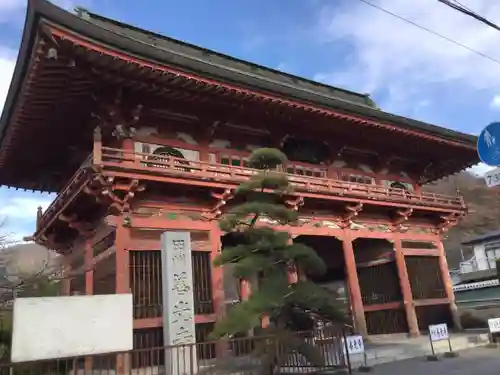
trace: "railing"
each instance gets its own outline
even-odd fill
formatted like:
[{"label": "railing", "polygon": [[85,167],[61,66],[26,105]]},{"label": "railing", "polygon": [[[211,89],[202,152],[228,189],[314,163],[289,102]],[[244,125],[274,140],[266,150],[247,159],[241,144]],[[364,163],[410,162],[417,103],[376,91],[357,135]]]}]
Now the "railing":
[{"label": "railing", "polygon": [[460,269],[460,274],[463,274],[478,271],[479,269],[476,259],[474,257],[470,259],[469,260],[460,262],[459,271]]},{"label": "railing", "polygon": [[[77,185],[82,179],[90,170],[94,160],[92,153],[86,158],[77,171],[63,189],[58,193],[58,197],[63,197],[71,192],[75,185]],[[36,227],[36,231],[41,228],[46,227],[46,221],[53,216],[51,214],[58,210],[62,200],[55,198],[43,213],[41,216],[37,216]]]},{"label": "railing", "polygon": [[[315,354],[308,359],[297,350],[285,350],[283,343],[272,336],[258,336],[247,338],[198,343],[190,345],[183,345],[133,350],[129,352],[107,354],[42,361],[0,365],[0,375],[18,374],[31,375],[67,374],[72,375],[129,375],[179,374],[192,375],[238,374],[253,375],[273,374],[270,370],[270,360],[281,373],[314,373],[341,368],[350,370],[349,357],[343,354],[346,350],[343,329],[326,329],[319,331],[295,333],[287,342],[287,347],[307,346]],[[310,360],[314,355],[315,361]]]},{"label": "railing", "polygon": [[[106,147],[93,151],[97,156],[94,162],[98,163],[104,167],[123,169],[134,169],[146,172],[193,180],[224,182],[228,184],[235,184],[247,180],[251,176],[261,171],[244,167],[189,160],[175,157],[151,154]],[[391,188],[379,185],[346,182],[339,180],[292,174],[281,172],[286,174],[296,190],[340,196],[348,198],[359,198],[388,201],[416,205],[423,205],[440,206],[457,209],[464,209],[465,205],[462,196],[449,196],[428,192],[417,194],[409,192],[405,189]]]}]

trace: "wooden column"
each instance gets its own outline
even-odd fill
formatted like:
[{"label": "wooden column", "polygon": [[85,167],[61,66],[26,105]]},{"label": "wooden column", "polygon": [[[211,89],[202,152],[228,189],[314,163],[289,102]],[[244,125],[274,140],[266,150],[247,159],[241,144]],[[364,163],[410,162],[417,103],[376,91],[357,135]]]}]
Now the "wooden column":
[{"label": "wooden column", "polygon": [[368,335],[361,292],[359,284],[355,259],[352,240],[350,236],[348,235],[343,238],[342,244],[345,263],[346,273],[351,305],[351,310],[353,313],[356,329],[358,333],[364,336]]},{"label": "wooden column", "polygon": [[[213,267],[213,261],[219,253],[221,249],[221,232],[217,222],[213,222],[214,226],[210,231],[209,238],[211,245],[211,272],[212,294],[212,298],[214,306],[214,311],[216,315],[216,319],[219,320],[223,318],[225,313],[225,295],[223,273],[223,267]],[[216,344],[216,358],[220,358],[225,357],[228,353],[227,340],[219,340]]]},{"label": "wooden column", "polygon": [[[122,140],[122,147],[126,152],[124,156],[128,159],[128,160],[124,163],[132,165],[131,166],[135,164],[137,160],[135,160],[137,156],[135,154],[134,141],[130,138],[126,138]],[[133,156],[134,160],[132,162],[132,158]]]},{"label": "wooden column", "polygon": [[[116,271],[115,278],[116,285],[115,286],[116,294],[129,293],[131,290],[130,286],[129,267],[129,255],[128,248],[130,241],[130,228],[122,226],[123,216],[121,216],[116,229],[115,252]],[[116,358],[116,371],[117,375],[130,374],[130,354],[118,354]]]},{"label": "wooden column", "polygon": [[410,336],[419,336],[419,327],[412,293],[405,258],[402,249],[402,245],[401,238],[396,237],[394,241],[394,246],[395,258],[398,272],[399,280],[403,301]]},{"label": "wooden column", "polygon": [[[225,311],[225,293],[223,279],[223,267],[215,267],[211,266],[212,297],[214,306],[214,310],[218,319],[224,315]],[[219,253],[221,249],[221,232],[218,226],[218,222],[214,222],[214,226],[210,231],[209,238],[211,245],[211,265]]]},{"label": "wooden column", "polygon": [[[130,228],[126,227],[119,223],[116,230],[115,250],[116,266],[116,293],[130,293],[129,268],[129,255],[127,247],[130,241]],[[123,221],[123,217],[121,217],[120,221]]]},{"label": "wooden column", "polygon": [[85,242],[84,266],[85,274],[85,295],[93,295],[94,274],[93,263],[93,255],[94,257],[93,251],[92,240],[88,238]]},{"label": "wooden column", "polygon": [[453,290],[453,286],[448,266],[445,252],[444,247],[440,238],[436,243],[439,253],[439,264],[444,287],[446,295],[449,301],[450,308],[454,325],[456,329],[462,329],[461,325],[460,316],[458,309],[456,305],[455,298]]},{"label": "wooden column", "polygon": [[[93,253],[92,238],[85,239],[84,248],[84,267],[85,291],[85,295],[93,295],[94,274],[93,263]],[[85,357],[84,363],[85,373],[92,372],[93,368],[93,357]]]}]

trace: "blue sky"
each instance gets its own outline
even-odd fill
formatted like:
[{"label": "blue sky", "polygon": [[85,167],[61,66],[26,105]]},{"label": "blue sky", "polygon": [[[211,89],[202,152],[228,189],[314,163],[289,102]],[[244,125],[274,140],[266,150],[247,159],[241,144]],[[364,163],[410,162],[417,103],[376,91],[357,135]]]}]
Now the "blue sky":
[{"label": "blue sky", "polygon": [[[500,63],[493,62],[355,0],[263,0],[245,1],[223,0],[142,0],[59,0],[54,2],[67,9],[79,4],[94,12],[195,44],[257,63],[338,86],[371,94],[381,109],[469,133],[478,133],[487,123],[500,119]],[[375,4],[453,39],[500,61],[500,33],[446,7],[435,0],[404,1],[400,0],[370,0]],[[7,90],[22,31],[26,0],[0,0],[0,110]],[[5,229],[18,238],[33,232],[37,205],[50,205],[51,196],[0,188],[0,215],[7,218]],[[495,21],[500,23],[500,2],[489,0],[461,0],[463,4]]]}]

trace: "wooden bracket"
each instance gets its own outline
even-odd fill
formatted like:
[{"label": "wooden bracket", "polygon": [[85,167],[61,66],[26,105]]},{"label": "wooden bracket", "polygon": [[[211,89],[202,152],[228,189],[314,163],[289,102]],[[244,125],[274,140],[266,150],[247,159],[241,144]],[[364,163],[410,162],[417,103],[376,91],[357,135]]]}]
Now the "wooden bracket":
[{"label": "wooden bracket", "polygon": [[[135,179],[131,179],[129,184],[113,184],[111,188],[102,191],[102,195],[108,197],[111,201],[110,210],[115,210],[119,214],[130,211],[130,201],[135,197],[136,193],[145,191],[145,185],[140,185],[139,180]],[[123,198],[120,198],[117,194],[119,191],[123,193]]]},{"label": "wooden bracket", "polygon": [[374,168],[374,172],[377,174],[379,174],[385,169],[389,169],[394,161],[394,158],[392,157],[379,157],[376,164]]},{"label": "wooden bracket", "polygon": [[393,232],[404,232],[405,230],[403,229],[404,225],[403,225],[409,218],[412,214],[413,212],[413,208],[405,208],[403,209],[397,209],[396,212],[395,218],[391,221],[390,226],[390,231]]},{"label": "wooden bracket", "polygon": [[359,202],[359,203],[352,205],[346,205],[345,207],[345,211],[346,211],[344,215],[342,215],[340,222],[340,227],[343,229],[348,228],[352,223],[352,219],[357,216],[358,216],[359,212],[361,212],[363,208],[363,203]]},{"label": "wooden bracket", "polygon": [[217,200],[216,204],[209,210],[202,213],[201,216],[206,220],[213,220],[219,218],[222,214],[221,210],[227,203],[230,200],[234,197],[234,189],[225,189],[223,193],[218,193],[212,192],[211,195],[213,198]]},{"label": "wooden bracket", "polygon": [[94,223],[92,223],[85,221],[79,220],[77,215],[73,214],[68,216],[61,213],[58,217],[59,220],[67,223],[70,228],[77,230],[80,236],[87,237],[93,234],[96,226],[98,226]]},{"label": "wooden bracket", "polygon": [[407,221],[412,214],[413,212],[413,208],[406,208],[404,209],[400,209],[396,210],[396,217],[392,220],[392,225],[396,226],[400,226],[403,223]]},{"label": "wooden bracket", "polygon": [[92,113],[91,116],[97,120],[99,128],[100,127],[109,134],[110,133],[115,137],[119,139],[130,138],[134,136],[136,130],[134,126],[137,124],[140,119],[144,106],[141,104],[125,104],[123,100],[123,90],[119,90],[114,94],[114,99],[100,107],[100,111],[97,113]]},{"label": "wooden bracket", "polygon": [[304,201],[303,197],[299,196],[297,196],[293,198],[295,199],[285,199],[285,203],[288,207],[294,211],[297,211],[304,205]]},{"label": "wooden bracket", "polygon": [[145,190],[145,186],[140,184],[139,180],[135,179],[130,179],[129,183],[115,183],[114,177],[105,176],[98,174],[89,185],[85,187],[83,191],[89,195],[93,195],[98,203],[106,205],[109,205],[110,211],[120,214],[130,211],[130,201],[134,198],[136,194]]},{"label": "wooden bracket", "polygon": [[440,217],[441,222],[437,225],[435,231],[437,234],[441,234],[446,232],[454,226],[458,224],[460,220],[465,214],[462,212],[453,212],[448,215],[444,215]]}]

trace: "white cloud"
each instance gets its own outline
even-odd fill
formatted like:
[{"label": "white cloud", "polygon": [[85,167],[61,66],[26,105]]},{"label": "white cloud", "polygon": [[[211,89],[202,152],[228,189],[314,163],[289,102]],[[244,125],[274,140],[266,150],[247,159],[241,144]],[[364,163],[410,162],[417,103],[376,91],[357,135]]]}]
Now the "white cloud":
[{"label": "white cloud", "polygon": [[485,173],[495,168],[482,163],[480,163],[476,165],[467,170],[474,175],[481,177],[484,176]]},{"label": "white cloud", "polygon": [[0,236],[7,236],[8,241],[21,241],[24,237],[32,235],[35,230],[36,217],[38,207],[41,206],[43,210],[46,210],[53,200],[55,196],[44,194],[32,194],[25,192],[17,192],[13,195],[9,194],[5,194],[6,190],[3,190],[0,199]]},{"label": "white cloud", "polygon": [[49,206],[53,199],[53,197],[45,195],[26,194],[24,197],[13,197],[5,201],[0,208],[0,217],[4,218],[8,221],[26,220],[30,220],[36,217],[38,207],[41,206],[44,211]]},{"label": "white cloud", "polygon": [[[395,103],[400,111],[413,106],[415,101],[428,96],[431,89],[444,83],[460,85],[460,90],[500,90],[500,65],[433,35],[359,1],[343,1],[341,7],[328,5],[322,9],[319,26],[323,43],[348,42],[354,49],[354,54],[348,58],[350,65],[343,71],[325,71],[315,77],[331,84],[343,85],[361,92],[372,92],[383,89],[389,95],[389,103]],[[458,12],[434,0],[405,1],[397,0],[371,0],[374,4],[486,54],[500,61],[500,32]],[[494,21],[500,21],[500,2],[488,0],[467,0],[468,7]]]},{"label": "white cloud", "polygon": [[[7,95],[15,65],[15,52],[4,48],[0,47],[0,114],[1,112]],[[1,7],[0,10],[1,13]]]},{"label": "white cloud", "polygon": [[500,94],[496,94],[492,99],[490,103],[490,107],[494,109],[500,109]]},{"label": "white cloud", "polygon": [[7,17],[10,13],[19,11],[19,10],[24,8],[26,4],[26,1],[18,0],[0,0],[0,14],[2,17],[2,19],[7,19]]}]

